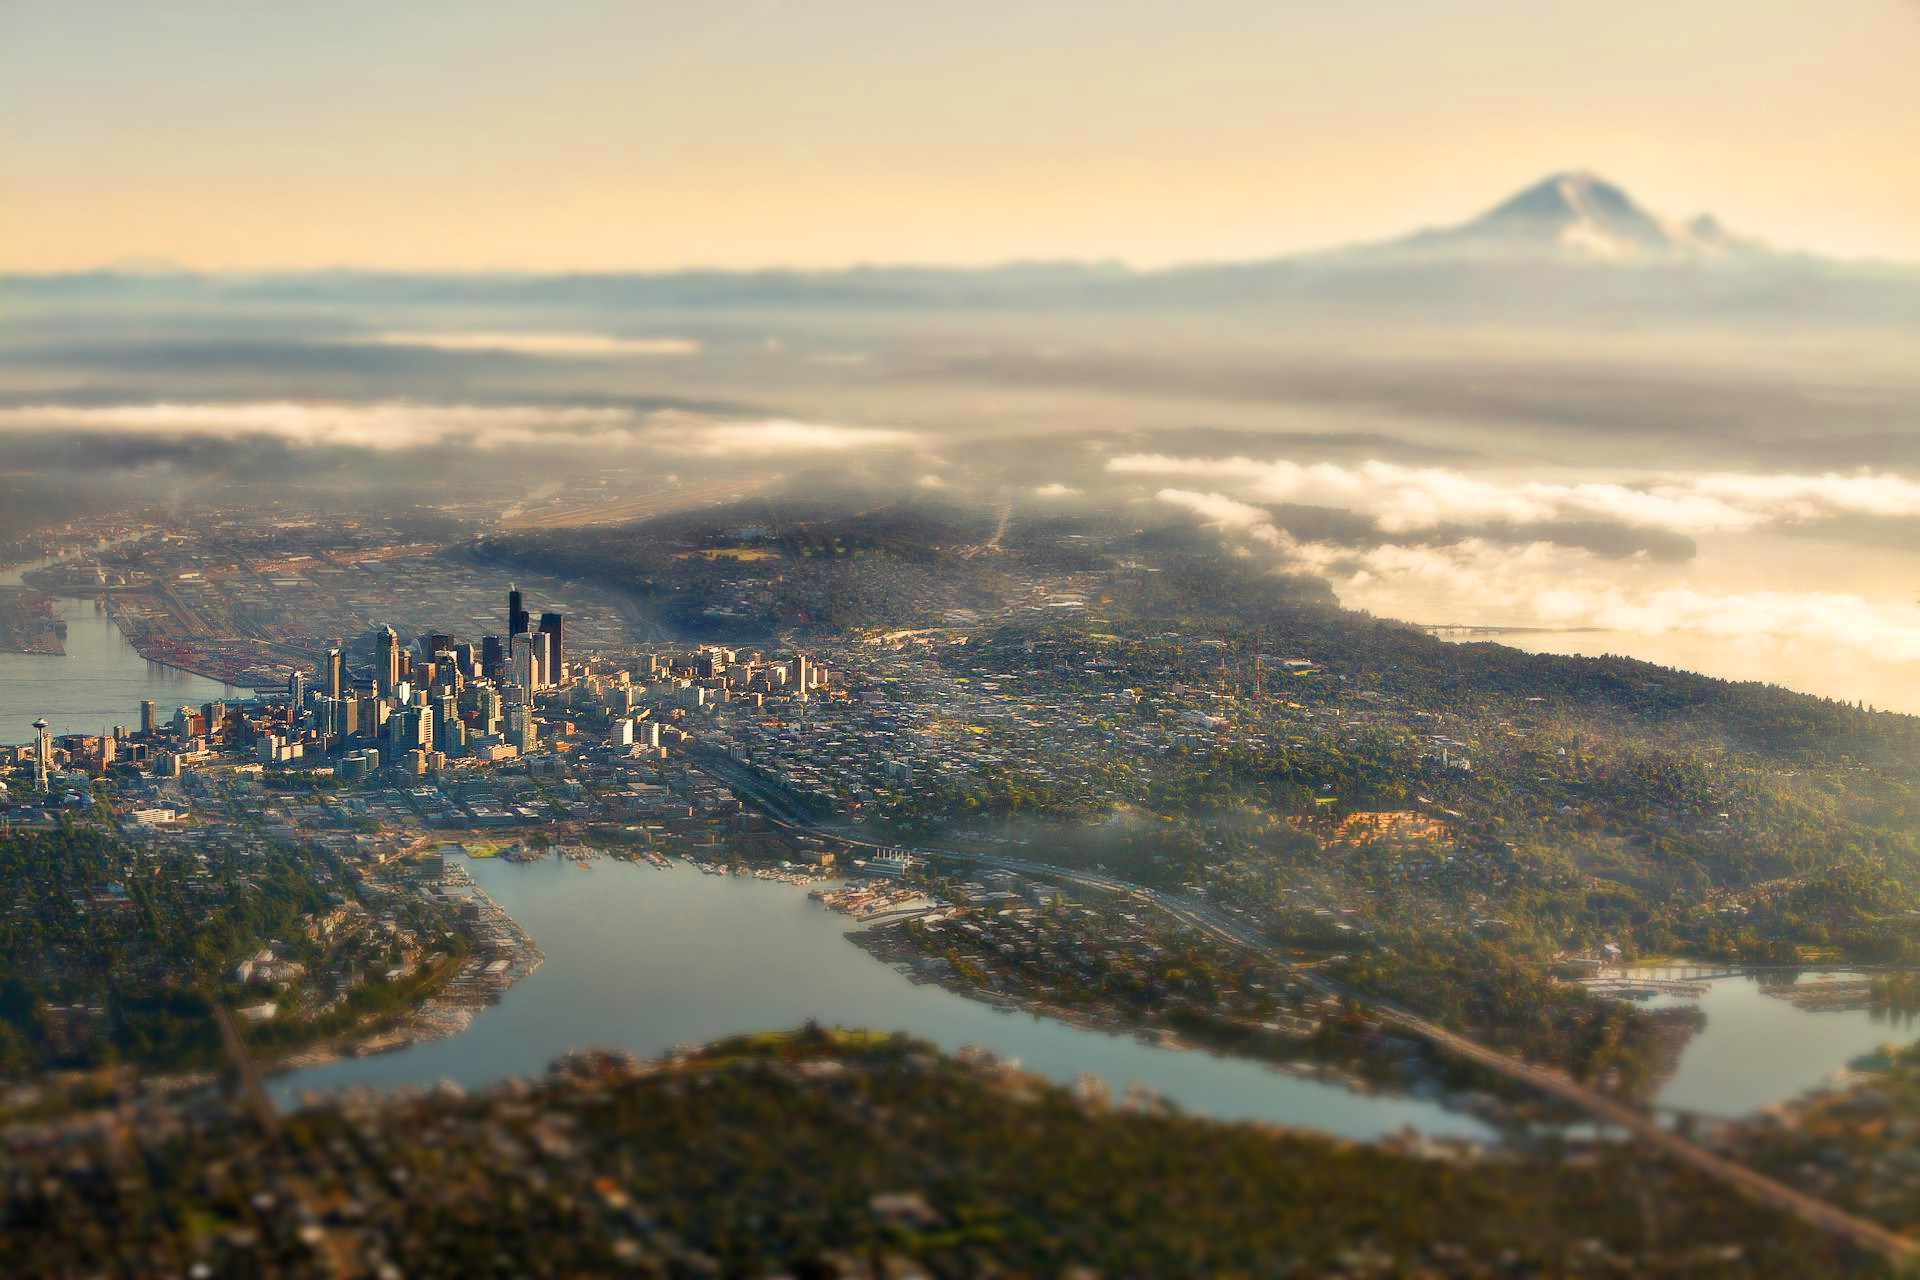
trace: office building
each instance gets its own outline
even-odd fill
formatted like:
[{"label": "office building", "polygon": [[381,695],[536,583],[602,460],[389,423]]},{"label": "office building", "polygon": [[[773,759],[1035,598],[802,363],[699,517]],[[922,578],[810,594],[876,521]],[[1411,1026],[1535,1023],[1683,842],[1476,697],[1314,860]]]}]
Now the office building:
[{"label": "office building", "polygon": [[401,653],[397,635],[391,626],[382,626],[376,634],[375,647],[375,689],[378,695],[383,697],[392,695],[400,683],[401,671],[400,661]]},{"label": "office building", "polygon": [[564,615],[559,612],[548,611],[541,614],[540,631],[550,637],[547,665],[548,682],[558,684],[562,677],[562,664],[564,660]]},{"label": "office building", "polygon": [[524,607],[522,594],[516,584],[509,584],[508,603],[509,638],[527,633],[530,628],[530,615]]}]

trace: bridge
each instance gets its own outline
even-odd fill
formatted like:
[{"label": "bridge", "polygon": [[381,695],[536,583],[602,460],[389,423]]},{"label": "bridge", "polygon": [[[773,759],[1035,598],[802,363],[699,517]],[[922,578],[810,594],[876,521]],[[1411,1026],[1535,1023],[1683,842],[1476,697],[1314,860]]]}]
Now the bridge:
[{"label": "bridge", "polygon": [[223,1003],[215,1002],[213,1008],[223,1047],[234,1070],[244,1099],[265,1134],[271,1137],[277,1135],[280,1127],[278,1111],[264,1088],[255,1066],[233,1019],[231,1011]]},{"label": "bridge", "polygon": [[[1393,1003],[1355,990],[1273,954],[1268,941],[1209,905],[1115,878],[980,850],[940,848],[902,849],[919,856],[962,860],[1117,894],[1158,909],[1196,931],[1230,945],[1259,952],[1282,963],[1296,979],[1326,995],[1362,1004],[1392,1027],[1458,1059],[1469,1062],[1586,1113],[1595,1120],[1628,1133],[1648,1147],[1747,1196],[1884,1257],[1904,1269],[1920,1263],[1920,1242],[1836,1207],[1709,1150],[1666,1127],[1652,1115],[1593,1090],[1564,1073],[1494,1050]],[[700,763],[755,801],[779,789],[775,782],[730,758],[707,753]],[[898,850],[902,847],[830,832],[842,844],[874,850]],[[813,821],[791,822],[770,810],[769,817],[782,826],[815,828]]]}]

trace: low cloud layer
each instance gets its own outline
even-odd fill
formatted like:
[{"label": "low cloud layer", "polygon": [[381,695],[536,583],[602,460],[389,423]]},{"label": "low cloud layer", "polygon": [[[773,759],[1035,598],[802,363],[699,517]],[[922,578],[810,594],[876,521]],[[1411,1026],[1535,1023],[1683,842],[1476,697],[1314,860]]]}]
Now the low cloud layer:
[{"label": "low cloud layer", "polygon": [[83,433],[103,436],[161,438],[265,439],[300,448],[349,448],[387,453],[452,444],[489,451],[521,447],[629,450],[712,457],[824,454],[911,446],[914,434],[888,428],[769,419],[727,419],[669,410],[651,411],[602,406],[571,407],[438,405],[399,401],[342,404],[282,402],[116,405],[48,405],[0,408],[0,433]]},{"label": "low cloud layer", "polygon": [[1845,651],[1885,661],[1920,661],[1920,604],[1841,591],[1719,591],[1678,583],[1639,583],[1601,570],[1600,560],[1590,552],[1542,541],[1514,544],[1474,536],[1437,544],[1390,542],[1364,547],[1298,538],[1276,524],[1267,509],[1217,492],[1168,488],[1155,494],[1157,501],[1184,510],[1246,551],[1272,555],[1278,568],[1328,579],[1345,604],[1422,622],[1475,622],[1608,631],[1650,636],[1681,633],[1802,650]]},{"label": "low cloud layer", "polygon": [[342,345],[366,345],[417,348],[457,352],[499,353],[558,358],[674,357],[698,354],[703,347],[697,340],[675,337],[626,338],[594,333],[493,332],[393,332],[346,340]]},{"label": "low cloud layer", "polygon": [[1891,473],[1758,474],[1712,473],[1658,479],[1639,484],[1596,482],[1494,481],[1447,468],[1412,468],[1377,460],[1350,467],[1327,463],[1304,465],[1285,460],[1263,461],[1243,456],[1216,458],[1131,454],[1109,459],[1107,471],[1120,475],[1193,478],[1227,486],[1239,496],[1272,502],[1312,502],[1366,512],[1388,532],[1404,532],[1454,524],[1538,525],[1574,521],[1602,521],[1687,534],[1749,531],[1769,526],[1807,524],[1851,516],[1905,519],[1920,518],[1920,484]]}]

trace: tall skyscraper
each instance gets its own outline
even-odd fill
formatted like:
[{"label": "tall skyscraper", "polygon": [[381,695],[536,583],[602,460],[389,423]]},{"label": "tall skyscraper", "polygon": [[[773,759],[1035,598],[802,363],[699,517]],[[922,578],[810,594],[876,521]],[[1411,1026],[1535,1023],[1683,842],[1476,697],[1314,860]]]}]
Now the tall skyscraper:
[{"label": "tall skyscraper", "polygon": [[327,653],[325,663],[325,679],[327,696],[337,701],[343,699],[345,688],[345,670],[342,652],[339,648],[330,648]]},{"label": "tall skyscraper", "polygon": [[545,688],[556,682],[556,676],[552,656],[554,636],[546,631],[529,632],[533,655],[533,688]]},{"label": "tall skyscraper", "polygon": [[503,701],[499,689],[489,686],[482,686],[476,691],[475,700],[476,720],[481,733],[487,735],[499,733],[504,709]]},{"label": "tall skyscraper", "polygon": [[508,598],[509,637],[525,634],[530,630],[530,615],[524,607],[522,594],[516,584],[510,584]]},{"label": "tall skyscraper", "polygon": [[288,680],[288,694],[292,718],[296,721],[301,713],[305,699],[305,676],[303,672],[296,670],[290,673]]},{"label": "tall skyscraper", "polygon": [[533,708],[526,703],[508,709],[506,733],[507,741],[524,752],[532,749],[537,743],[537,727],[533,717]]},{"label": "tall skyscraper", "polygon": [[142,701],[140,705],[141,713],[140,726],[142,735],[149,737],[156,733],[158,727],[157,714],[157,704],[155,700],[149,699]]},{"label": "tall skyscraper", "polygon": [[383,626],[376,635],[375,652],[375,688],[380,697],[390,696],[398,686],[400,678],[400,648],[397,635],[391,626]]},{"label": "tall skyscraper", "polygon": [[510,636],[509,680],[519,687],[524,696],[530,696],[536,685],[537,674],[534,652],[534,639],[531,634],[523,632]]},{"label": "tall skyscraper", "polygon": [[564,614],[548,610],[541,615],[540,630],[551,637],[548,658],[547,680],[551,683],[558,683],[561,676],[561,665],[564,660],[563,638],[564,634]]},{"label": "tall skyscraper", "polygon": [[488,635],[483,637],[480,664],[480,673],[483,678],[497,681],[502,678],[502,669],[506,662],[505,646],[500,635]]}]

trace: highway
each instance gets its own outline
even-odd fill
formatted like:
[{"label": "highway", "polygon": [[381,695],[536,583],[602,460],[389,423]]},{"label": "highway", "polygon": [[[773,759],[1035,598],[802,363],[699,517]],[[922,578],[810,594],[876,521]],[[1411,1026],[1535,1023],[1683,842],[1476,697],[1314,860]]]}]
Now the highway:
[{"label": "highway", "polygon": [[1597,1121],[1621,1129],[1657,1151],[1751,1197],[1886,1258],[1905,1269],[1920,1263],[1920,1242],[1838,1208],[1712,1152],[1666,1128],[1657,1119],[1587,1087],[1559,1071],[1501,1053],[1393,1003],[1355,991],[1273,953],[1267,940],[1208,905],[1100,874],[1059,867],[999,853],[937,847],[918,848],[865,840],[821,827],[780,794],[778,786],[747,766],[715,753],[702,753],[697,762],[764,809],[771,819],[787,827],[813,829],[847,845],[876,850],[898,849],[918,856],[957,859],[1121,895],[1158,909],[1192,928],[1225,943],[1257,951],[1286,966],[1298,980],[1329,996],[1358,1001],[1395,1029],[1422,1040],[1439,1051],[1470,1062],[1583,1111]]},{"label": "highway", "polygon": [[270,1097],[265,1091],[255,1066],[227,1006],[214,1001],[213,1010],[224,1049],[235,1071],[246,1103],[253,1112],[264,1133],[272,1137],[279,1133],[279,1117]]}]

